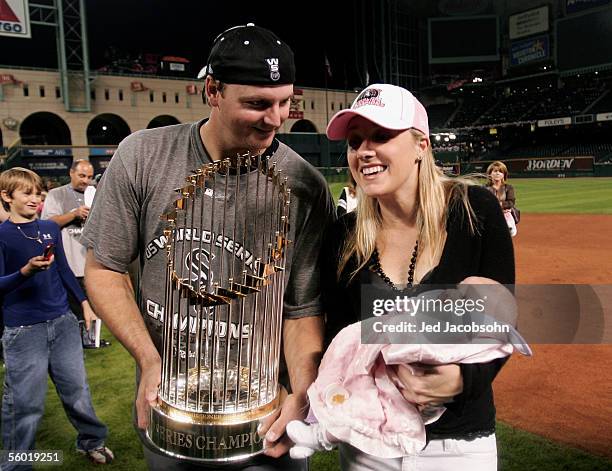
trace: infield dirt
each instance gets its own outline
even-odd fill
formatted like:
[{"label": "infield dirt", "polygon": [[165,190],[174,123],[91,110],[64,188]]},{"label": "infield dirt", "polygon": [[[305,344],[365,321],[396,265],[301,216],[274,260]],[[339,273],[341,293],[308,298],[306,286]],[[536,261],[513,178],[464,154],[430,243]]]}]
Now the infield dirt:
[{"label": "infield dirt", "polygon": [[[520,428],[599,455],[612,457],[612,345],[532,345],[534,356],[527,358],[516,355],[508,362],[494,382],[495,399],[498,419]],[[517,274],[517,284],[589,284],[612,285],[612,215],[553,215],[525,214],[519,225],[519,233],[514,239]],[[604,311],[607,328],[612,324],[612,309],[609,303]]]}]

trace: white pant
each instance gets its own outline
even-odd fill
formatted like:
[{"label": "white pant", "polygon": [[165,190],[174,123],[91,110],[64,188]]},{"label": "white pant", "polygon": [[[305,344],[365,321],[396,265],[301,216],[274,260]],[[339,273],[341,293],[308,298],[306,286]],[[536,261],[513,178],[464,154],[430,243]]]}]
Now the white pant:
[{"label": "white pant", "polygon": [[469,441],[449,439],[430,441],[424,449],[416,455],[393,459],[382,459],[364,453],[350,445],[344,444],[339,445],[341,469],[345,471],[363,471],[367,470],[386,471],[473,471],[493,471],[497,469],[497,451],[495,434]]}]

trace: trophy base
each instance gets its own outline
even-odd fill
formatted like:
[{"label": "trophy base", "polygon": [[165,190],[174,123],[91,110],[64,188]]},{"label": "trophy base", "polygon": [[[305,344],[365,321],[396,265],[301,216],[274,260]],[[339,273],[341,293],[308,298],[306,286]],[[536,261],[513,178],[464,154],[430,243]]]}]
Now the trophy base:
[{"label": "trophy base", "polygon": [[160,404],[150,409],[149,425],[146,431],[146,437],[153,446],[165,454],[180,459],[204,463],[236,462],[248,459],[263,452],[263,438],[259,437],[257,430],[260,420],[272,414],[281,404],[280,394],[277,394],[275,399],[266,405],[240,413],[195,413],[176,408],[160,400]]}]

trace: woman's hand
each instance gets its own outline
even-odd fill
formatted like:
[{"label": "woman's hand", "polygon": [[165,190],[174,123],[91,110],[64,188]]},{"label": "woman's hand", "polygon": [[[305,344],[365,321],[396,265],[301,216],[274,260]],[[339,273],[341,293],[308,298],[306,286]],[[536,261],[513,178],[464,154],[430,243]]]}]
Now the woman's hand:
[{"label": "woman's hand", "polygon": [[396,373],[399,380],[403,386],[400,390],[406,400],[412,403],[422,406],[439,406],[445,403],[451,402],[455,396],[461,393],[463,389],[463,380],[459,365],[454,364],[440,365],[426,365],[417,363],[408,365],[398,365],[396,368]]},{"label": "woman's hand", "polygon": [[45,257],[41,255],[42,256],[36,256],[31,258],[25,266],[20,269],[23,276],[29,277],[40,271],[44,271],[47,270],[54,260],[54,256],[51,256],[49,260],[45,259]]}]

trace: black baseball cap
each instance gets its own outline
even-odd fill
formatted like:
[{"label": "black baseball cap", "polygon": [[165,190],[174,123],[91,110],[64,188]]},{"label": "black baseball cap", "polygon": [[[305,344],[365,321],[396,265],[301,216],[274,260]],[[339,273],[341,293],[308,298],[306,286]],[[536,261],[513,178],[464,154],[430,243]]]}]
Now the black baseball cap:
[{"label": "black baseball cap", "polygon": [[293,84],[295,80],[295,69],[294,56],[290,47],[272,32],[264,28],[256,26],[252,23],[233,27],[220,34],[215,40],[206,65],[198,75],[198,79],[210,75],[221,82],[231,84],[260,85],[278,85]]}]

